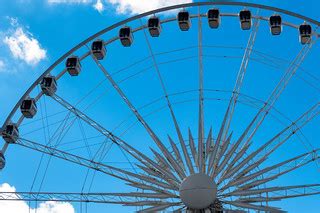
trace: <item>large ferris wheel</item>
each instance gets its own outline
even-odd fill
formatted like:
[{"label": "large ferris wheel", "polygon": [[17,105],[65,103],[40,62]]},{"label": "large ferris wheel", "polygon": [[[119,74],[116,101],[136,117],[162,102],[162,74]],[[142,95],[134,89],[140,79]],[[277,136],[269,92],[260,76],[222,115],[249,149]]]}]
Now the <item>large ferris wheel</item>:
[{"label": "large ferris wheel", "polygon": [[[31,202],[58,201],[81,203],[81,209],[91,203],[130,206],[131,210],[151,212],[161,211],[218,212],[245,212],[250,211],[283,212],[282,201],[320,195],[320,187],[317,181],[318,150],[315,133],[320,109],[317,72],[311,72],[317,63],[310,59],[317,51],[318,27],[320,23],[307,17],[289,11],[263,5],[239,2],[199,2],[166,7],[134,16],[106,28],[78,44],[55,62],[35,81],[17,103],[2,126],[3,149],[0,153],[0,165],[2,170],[18,154],[25,167],[40,157],[40,163],[33,163],[35,171],[23,170],[23,175],[30,176],[31,186],[27,191],[0,192],[0,200],[23,200]],[[66,181],[70,189],[65,186],[59,190],[57,179]],[[299,88],[299,92],[293,92],[293,88]],[[50,168],[54,175],[49,176]],[[113,54],[113,50],[122,53]]]}]

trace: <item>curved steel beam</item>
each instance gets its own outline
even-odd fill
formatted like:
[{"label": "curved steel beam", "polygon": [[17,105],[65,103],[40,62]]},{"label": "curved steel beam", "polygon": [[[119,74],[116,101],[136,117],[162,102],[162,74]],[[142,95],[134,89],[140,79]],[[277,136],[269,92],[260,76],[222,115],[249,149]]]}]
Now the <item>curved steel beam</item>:
[{"label": "curved steel beam", "polygon": [[124,25],[129,22],[134,21],[139,19],[153,14],[181,8],[186,8],[190,7],[211,5],[230,6],[239,6],[255,8],[260,8],[260,9],[272,11],[284,14],[304,20],[316,25],[320,27],[320,22],[306,16],[286,10],[275,7],[252,3],[242,2],[227,2],[224,1],[220,2],[198,2],[176,5],[162,8],[143,13],[126,19],[110,26],[96,33],[84,40],[64,54],[58,59],[44,72],[38,78],[28,89],[16,104],[13,109],[7,117],[2,127],[3,129],[6,124],[10,121],[14,114],[17,110],[22,102],[41,80],[45,76],[51,72],[56,66],[65,60],[68,56],[96,38],[120,26]]}]

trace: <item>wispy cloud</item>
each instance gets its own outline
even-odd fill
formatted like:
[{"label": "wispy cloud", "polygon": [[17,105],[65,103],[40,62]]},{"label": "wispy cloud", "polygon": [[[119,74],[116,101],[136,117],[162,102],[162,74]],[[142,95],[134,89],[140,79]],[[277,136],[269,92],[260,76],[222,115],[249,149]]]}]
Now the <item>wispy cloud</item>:
[{"label": "wispy cloud", "polygon": [[67,3],[90,3],[93,1],[91,0],[48,0],[48,3],[51,4]]},{"label": "wispy cloud", "polygon": [[117,13],[122,14],[137,14],[163,7],[179,4],[187,3],[191,3],[193,1],[191,0],[165,0],[167,1],[159,0],[147,0],[149,1],[141,0],[108,0],[111,4],[115,6],[116,8]]},{"label": "wispy cloud", "polygon": [[21,60],[25,62],[30,65],[37,65],[41,60],[46,58],[46,50],[42,49],[40,45],[39,41],[33,37],[33,35],[27,31],[26,31],[21,27],[19,27],[15,29],[13,33],[5,37],[3,41],[8,47],[14,58],[17,59]]},{"label": "wispy cloud", "polygon": [[190,3],[194,1],[192,0],[46,0],[51,4],[85,4],[90,5],[99,12],[101,13],[106,10],[107,6],[110,6],[115,8],[116,13],[121,14],[137,14],[141,13],[155,9],[172,5],[187,3]]},{"label": "wispy cloud", "polygon": [[27,27],[22,26],[19,22],[17,18],[7,17],[6,19],[8,22],[9,27],[4,29],[0,33],[0,45],[1,47],[0,56],[5,59],[0,59],[2,62],[0,66],[0,71],[3,71],[8,63],[12,63],[13,64],[18,62],[28,64],[26,65],[34,66],[47,57],[46,50],[42,47],[40,43],[33,35],[28,29]]},{"label": "wispy cloud", "polygon": [[[15,213],[27,213],[25,212],[36,213],[75,213],[75,210],[73,206],[69,203],[65,202],[61,202],[49,201],[40,203],[38,207],[37,208],[30,208],[27,203],[24,201],[1,201],[0,204],[0,212]],[[3,183],[5,184],[0,185],[0,195],[1,193],[2,192],[16,192],[15,186],[11,186],[7,183]],[[16,194],[15,198],[19,198]]]},{"label": "wispy cloud", "polygon": [[105,7],[103,3],[102,4],[102,0],[97,0],[97,1],[93,6],[98,12],[102,13],[105,9]]},{"label": "wispy cloud", "polygon": [[0,72],[2,72],[5,68],[5,62],[4,61],[0,59]]}]

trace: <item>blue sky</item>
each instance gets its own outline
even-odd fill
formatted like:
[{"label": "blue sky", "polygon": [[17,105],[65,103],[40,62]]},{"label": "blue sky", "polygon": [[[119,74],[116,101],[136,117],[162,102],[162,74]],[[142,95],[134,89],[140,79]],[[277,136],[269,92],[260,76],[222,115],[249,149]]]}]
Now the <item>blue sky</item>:
[{"label": "blue sky", "polygon": [[[24,92],[41,73],[63,54],[87,37],[108,26],[133,15],[159,7],[185,1],[172,0],[164,2],[156,0],[149,1],[109,0],[84,0],[80,1],[56,0],[2,0],[0,7],[0,98],[0,121],[3,122],[8,114]],[[204,62],[206,96],[205,109],[207,131],[212,126],[216,136],[227,103],[224,99],[230,96],[221,90],[232,90],[243,52],[240,47],[245,47],[249,32],[240,31],[238,20],[234,18],[224,18],[220,29],[211,31],[203,18],[203,40],[205,57]],[[66,75],[59,82],[58,93],[71,103],[75,104],[90,91],[94,89],[86,99],[78,105],[81,110],[94,103],[86,112],[109,129],[114,129],[117,134],[127,133],[122,136],[144,152],[149,153],[148,147],[154,145],[141,126],[135,125],[127,131],[128,127],[135,123],[135,119],[108,82],[103,81],[104,77],[92,61],[87,60],[82,63],[83,71],[79,77],[73,78]],[[155,53],[168,52],[157,57],[169,94],[197,89],[197,22],[196,18],[189,33],[180,32],[175,22],[163,25],[163,33],[159,39],[149,39]],[[265,100],[279,80],[289,63],[301,49],[296,29],[285,27],[282,35],[278,37],[271,37],[267,23],[262,22],[254,49],[268,55],[280,58],[264,64],[260,54],[253,55],[258,60],[250,62],[249,71],[244,82],[243,93],[261,100]],[[255,142],[265,141],[300,115],[319,100],[319,50],[317,42],[303,64],[303,69],[292,80],[275,106],[282,113],[272,112],[281,122],[270,115],[254,139]],[[87,169],[45,156],[33,190],[79,192],[84,185],[84,192],[89,190],[89,182],[83,184]],[[152,69],[145,70],[153,64],[149,59],[113,76],[117,82],[139,73],[120,84],[135,106],[141,107],[163,95],[157,76]],[[42,154],[12,145],[6,154],[8,165],[0,174],[0,184],[7,183],[11,185],[2,185],[2,190],[12,190],[13,185],[18,191],[29,191]],[[58,127],[59,122],[67,116],[67,112],[52,100],[45,98],[42,102],[34,123],[25,119],[20,133],[26,138],[36,141],[46,141]],[[143,33],[139,32],[135,36],[134,45],[129,48],[123,48],[118,40],[107,47],[107,59],[102,62],[112,74],[148,56],[148,50]],[[79,127],[83,124],[90,145],[99,144],[104,140],[98,133],[77,120],[60,142],[60,149],[88,157],[97,150],[99,146],[92,146],[89,152],[85,149],[76,149],[85,145]],[[186,138],[188,126],[197,135],[197,92],[191,92],[172,96],[179,122]],[[144,115],[153,112],[147,119],[162,139],[167,143],[166,134],[176,137],[168,111],[162,109],[165,104],[164,99],[141,110]],[[263,0],[258,2],[285,9],[319,20],[319,1],[313,0],[304,1],[290,0]],[[319,183],[319,168],[314,164],[277,180],[279,184],[292,185],[307,183]],[[94,175],[89,172],[89,178],[95,177],[91,191],[110,191],[115,192],[130,190],[122,182],[101,174]],[[317,202],[320,196],[309,198],[300,198],[275,204],[291,212],[299,212],[298,207],[307,206],[306,212],[318,212]],[[232,127],[238,137],[257,109],[240,103]],[[297,142],[280,149],[271,159],[276,162],[306,151],[302,143]],[[307,141],[314,147],[320,147],[317,127],[320,123],[318,117],[303,129],[303,141]],[[103,162],[127,168],[126,158],[117,147],[112,147]],[[89,212],[102,212],[106,208],[110,211],[127,212],[135,209],[109,205],[88,205]],[[69,208],[80,212],[81,207],[77,205],[62,204],[51,208]],[[45,121],[51,124],[49,128],[43,128],[41,115],[53,115]],[[221,7],[221,10],[235,13],[243,8]],[[117,29],[101,37],[106,40],[111,38],[117,34]],[[298,25],[304,21],[285,17],[289,21]],[[40,212],[50,212],[48,205],[44,207],[38,207]],[[56,74],[64,68],[62,63],[52,72]],[[160,15],[164,19],[176,14],[172,12]],[[80,55],[87,51],[85,47],[74,53]],[[260,15],[271,16],[272,12],[262,11]],[[0,208],[15,208],[10,203]],[[140,22],[136,21],[129,26],[139,26]],[[50,161],[45,177],[45,164]],[[28,208],[25,203],[20,203],[22,209]],[[271,66],[277,60],[277,69]],[[124,125],[115,128],[125,119]],[[40,188],[42,176],[45,183]],[[289,141],[300,141],[297,137]],[[206,11],[209,7],[203,7],[202,12]],[[31,95],[38,93],[37,88]],[[186,50],[172,52],[182,48]],[[190,12],[197,13],[196,8]],[[34,202],[31,208],[36,208]],[[180,60],[185,57],[190,59]]]}]

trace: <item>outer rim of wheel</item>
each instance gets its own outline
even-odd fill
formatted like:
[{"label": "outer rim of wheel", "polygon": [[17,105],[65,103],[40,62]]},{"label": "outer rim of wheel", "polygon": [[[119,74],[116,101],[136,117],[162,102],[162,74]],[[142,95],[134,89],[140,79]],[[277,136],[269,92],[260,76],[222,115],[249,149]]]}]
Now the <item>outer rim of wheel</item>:
[{"label": "outer rim of wheel", "polygon": [[[157,9],[140,14],[133,16],[121,21],[114,24],[92,35],[75,46],[68,51],[64,54],[58,59],[33,82],[33,83],[21,97],[7,117],[0,130],[5,128],[6,125],[10,123],[12,118],[15,114],[19,108],[22,102],[32,91],[40,82],[44,76],[50,74],[53,69],[61,63],[69,56],[79,49],[100,36],[120,26],[133,21],[146,17],[150,15],[172,10],[177,9],[194,7],[199,6],[208,6],[212,5],[223,6],[240,6],[253,8],[257,8],[261,9],[280,13],[306,21],[317,26],[320,26],[320,22],[306,16],[293,12],[275,7],[259,4],[243,2],[193,2],[195,3],[190,3],[175,5]],[[253,16],[252,19],[264,19],[261,17],[257,17]]]}]

